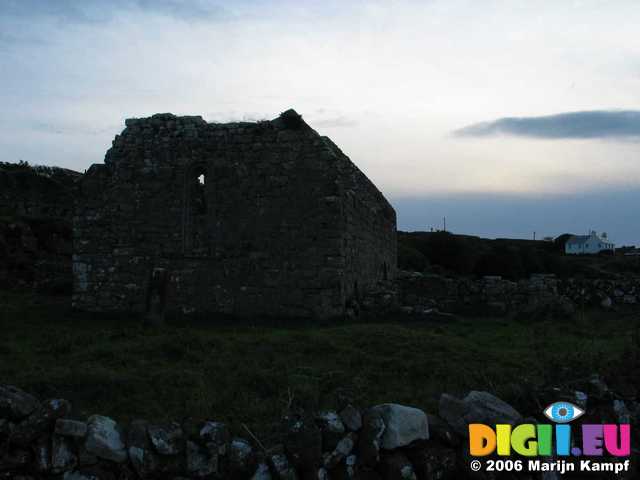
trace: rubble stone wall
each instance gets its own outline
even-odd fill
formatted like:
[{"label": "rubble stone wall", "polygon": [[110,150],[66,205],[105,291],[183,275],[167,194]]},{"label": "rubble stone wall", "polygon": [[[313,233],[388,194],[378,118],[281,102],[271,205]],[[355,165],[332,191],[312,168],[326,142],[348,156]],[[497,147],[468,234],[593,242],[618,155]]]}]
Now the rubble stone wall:
[{"label": "rubble stone wall", "polygon": [[[151,279],[154,271],[166,271],[167,283],[162,289],[167,311],[324,317],[343,314],[353,290],[352,281],[372,282],[388,263],[388,276],[395,272],[395,212],[371,182],[330,142],[308,127],[294,111],[288,111],[276,120],[254,123],[209,124],[200,117],[177,117],[168,113],[126,121],[126,129],[115,139],[103,165],[93,165],[83,179],[74,217],[74,306],[83,310],[145,312],[152,300]],[[361,205],[357,217],[351,213],[354,202]]]},{"label": "rubble stone wall", "polygon": [[453,278],[432,274],[423,274],[415,272],[399,272],[398,279],[399,303],[417,311],[434,308],[450,313],[499,315],[522,310],[550,301],[565,300],[577,306],[612,308],[618,305],[634,305],[638,303],[640,292],[640,278],[632,277],[613,279],[559,279],[555,275],[545,274],[534,275],[527,279],[512,281],[495,276],[489,276],[479,279]]},{"label": "rubble stone wall", "polygon": [[[73,418],[70,402],[63,399],[41,401],[14,386],[0,385],[0,478],[84,480],[149,479],[323,480],[336,479],[370,480],[495,479],[491,472],[471,472],[468,433],[470,424],[481,423],[492,426],[497,424],[550,423],[540,410],[541,406],[560,400],[578,403],[591,423],[614,422],[636,426],[640,413],[640,405],[635,398],[621,399],[596,375],[578,384],[581,390],[556,387],[539,390],[527,401],[533,408],[523,415],[511,405],[487,392],[472,391],[462,398],[443,393],[438,401],[437,414],[404,405],[388,403],[360,409],[345,401],[337,409],[318,412],[288,412],[280,421],[281,428],[275,445],[265,445],[247,428],[238,436],[223,422],[189,417],[180,422],[155,423],[144,420],[133,420],[127,425],[102,415],[93,415],[86,419]],[[560,475],[528,472],[512,472],[507,478],[527,480],[560,479]],[[622,472],[617,478],[626,479],[637,478],[638,451],[631,451],[632,468]],[[541,462],[555,462],[556,457],[542,457]],[[633,429],[632,445],[638,440],[638,433]]]}]

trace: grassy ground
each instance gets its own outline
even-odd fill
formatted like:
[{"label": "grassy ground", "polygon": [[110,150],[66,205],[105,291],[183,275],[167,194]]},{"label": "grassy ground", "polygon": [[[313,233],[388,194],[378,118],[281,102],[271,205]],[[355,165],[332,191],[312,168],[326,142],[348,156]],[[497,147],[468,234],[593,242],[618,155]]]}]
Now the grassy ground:
[{"label": "grassy ground", "polygon": [[0,382],[13,384],[44,397],[70,398],[78,417],[100,412],[124,420],[134,417],[154,420],[179,419],[189,415],[210,417],[238,426],[245,421],[251,429],[268,437],[278,416],[289,406],[315,409],[335,406],[337,394],[344,393],[361,406],[388,401],[406,403],[434,412],[440,392],[462,393],[470,389],[490,390],[513,402],[531,386],[551,382],[558,382],[615,368],[631,348],[631,332],[639,326],[638,316],[593,313],[570,320],[532,324],[521,319],[462,319],[447,324],[391,319],[367,323],[347,323],[322,325],[254,326],[247,324],[169,326],[158,330],[142,328],[133,318],[103,318],[69,311],[66,300],[0,293]]}]

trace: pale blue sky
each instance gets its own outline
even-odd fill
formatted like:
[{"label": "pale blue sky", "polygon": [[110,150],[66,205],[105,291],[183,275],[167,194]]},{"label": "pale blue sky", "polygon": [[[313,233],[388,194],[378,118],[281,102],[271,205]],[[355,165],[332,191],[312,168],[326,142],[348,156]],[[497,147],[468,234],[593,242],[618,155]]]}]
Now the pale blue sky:
[{"label": "pale blue sky", "polygon": [[53,164],[80,170],[101,161],[114,135],[123,129],[125,118],[169,111],[178,114],[199,114],[211,121],[273,118],[288,108],[295,108],[319,133],[329,135],[385,193],[397,210],[400,229],[428,229],[446,215],[453,231],[490,236],[556,235],[565,231],[607,230],[616,243],[640,243],[640,226],[631,215],[640,196],[640,44],[636,30],[640,22],[640,5],[635,1],[479,1],[469,0],[405,1],[325,1],[35,0],[1,0],[0,5],[0,160]]}]

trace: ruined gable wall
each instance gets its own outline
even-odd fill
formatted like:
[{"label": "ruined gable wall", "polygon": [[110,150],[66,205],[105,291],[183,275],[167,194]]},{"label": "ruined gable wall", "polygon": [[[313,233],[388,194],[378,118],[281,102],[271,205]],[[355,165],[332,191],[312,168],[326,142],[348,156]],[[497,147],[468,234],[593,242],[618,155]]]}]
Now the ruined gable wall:
[{"label": "ruined gable wall", "polygon": [[395,211],[377,188],[338,147],[325,137],[325,141],[335,156],[338,167],[341,194],[343,231],[343,255],[345,266],[343,286],[345,299],[361,298],[362,294],[375,287],[378,282],[395,279],[397,267],[396,218]]},{"label": "ruined gable wall", "polygon": [[[338,195],[334,160],[317,134],[305,125],[298,129],[291,129],[278,120],[255,124],[208,124],[198,117],[177,117],[164,114],[145,119],[127,121],[125,132],[117,137],[102,166],[94,166],[84,179],[75,217],[74,303],[78,308],[101,311],[107,310],[142,311],[146,309],[146,290],[151,270],[159,266],[169,271],[169,307],[177,310],[218,311],[240,314],[256,313],[325,316],[342,313],[340,280],[343,261],[327,266],[327,259],[341,256],[340,208],[327,203],[327,197]],[[196,249],[190,245],[189,186],[200,168],[206,169],[205,194],[207,208]]]}]

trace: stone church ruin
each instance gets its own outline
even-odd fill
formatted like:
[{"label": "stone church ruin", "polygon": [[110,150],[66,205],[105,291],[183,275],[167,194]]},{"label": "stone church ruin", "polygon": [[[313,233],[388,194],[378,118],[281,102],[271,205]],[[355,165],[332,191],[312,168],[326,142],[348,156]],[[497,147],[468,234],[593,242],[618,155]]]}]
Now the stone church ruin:
[{"label": "stone church ruin", "polygon": [[115,138],[103,164],[94,164],[81,179],[74,215],[73,302],[76,308],[89,311],[172,313],[223,313],[237,315],[271,315],[325,318],[344,314],[349,304],[381,281],[393,279],[396,271],[396,217],[394,209],[366,176],[328,139],[313,130],[291,109],[272,121],[219,124],[206,122],[200,117],[157,114],[147,118],[126,120],[126,129]]}]

